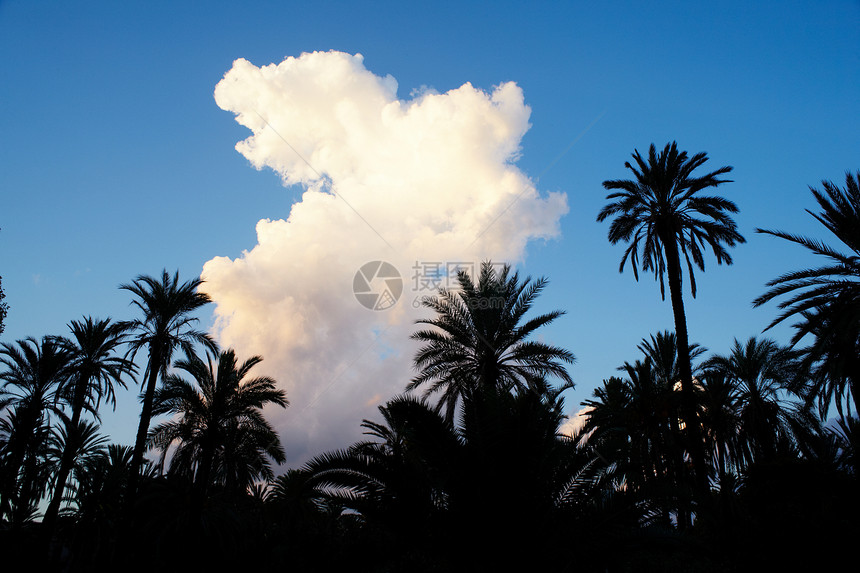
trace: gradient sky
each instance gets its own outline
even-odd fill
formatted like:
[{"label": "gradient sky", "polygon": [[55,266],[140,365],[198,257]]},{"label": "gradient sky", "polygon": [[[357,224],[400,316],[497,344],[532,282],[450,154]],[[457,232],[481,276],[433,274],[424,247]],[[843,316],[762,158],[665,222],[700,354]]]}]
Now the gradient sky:
[{"label": "gradient sky", "polygon": [[[184,279],[200,274],[206,262],[220,256],[235,259],[258,245],[254,226],[262,219],[286,219],[305,189],[285,185],[269,167],[258,171],[233,147],[252,133],[214,102],[214,88],[240,57],[259,67],[318,50],[360,54],[369,74],[396,79],[400,101],[425,93],[445,94],[466,84],[489,94],[503,82],[515,82],[531,112],[515,165],[545,199],[555,192],[567,197],[556,238],[530,240],[516,262],[521,274],[550,278],[537,310],[563,309],[568,313],[543,333],[544,340],[569,348],[578,358],[571,371],[578,388],[565,396],[571,413],[621,362],[638,358],[637,342],[655,332],[673,328],[671,308],[651,276],[617,272],[623,248],[607,244],[608,223],[598,224],[595,217],[605,201],[604,180],[629,177],[624,165],[633,150],[676,140],[682,150],[709,153],[708,169],[733,165],[732,180],[718,191],[739,205],[737,223],[749,242],[734,249],[735,265],[720,267],[709,257],[694,301],[685,290],[690,338],[714,352],[727,352],[734,339],[758,335],[776,314],[775,304],[752,310],[751,303],[770,278],[816,262],[795,245],[753,232],[757,226],[829,238],[803,209],[814,207],[808,187],[828,178],[843,184],[846,170],[860,170],[860,2],[677,2],[655,7],[637,2],[447,3],[302,3],[46,2],[0,1],[0,193],[0,272],[10,308],[2,341],[67,332],[68,321],[87,315],[125,319],[134,316],[127,294],[116,287],[138,275],[178,269]],[[104,415],[105,429],[116,442],[132,443],[138,410],[134,389],[119,394],[117,413]],[[334,397],[346,386],[337,373],[317,384]],[[316,407],[298,391],[285,416]],[[303,263],[306,277],[328,277],[330,270]],[[319,443],[344,446],[354,437],[335,433]],[[396,345],[369,350],[382,358],[406,350]],[[768,333],[783,343],[792,331],[786,325]],[[204,328],[215,324],[211,307],[200,315]],[[358,431],[361,416],[338,421]],[[501,216],[517,227],[517,208]]]}]

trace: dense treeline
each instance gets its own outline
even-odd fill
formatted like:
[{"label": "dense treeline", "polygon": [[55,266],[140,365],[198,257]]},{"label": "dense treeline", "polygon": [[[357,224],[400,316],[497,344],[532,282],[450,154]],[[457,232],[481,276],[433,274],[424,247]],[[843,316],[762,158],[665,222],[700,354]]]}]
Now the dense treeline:
[{"label": "dense treeline", "polygon": [[[821,212],[811,214],[843,244],[839,247],[780,231],[758,230],[800,245],[827,259],[823,267],[790,271],[770,282],[756,306],[778,299],[781,311],[772,324],[795,319],[795,337],[787,347],[763,335],[736,341],[727,355],[713,354],[688,339],[681,287],[685,279],[695,297],[694,266],[703,271],[706,247],[720,263],[732,263],[728,248],[744,241],[730,216],[738,208],[728,200],[702,193],[723,183],[729,166],[695,177],[706,154],[689,157],[672,144],[627,164],[635,179],[605,181],[609,202],[597,219],[612,219],[608,239],[629,244],[620,265],[654,273],[662,288],[668,282],[676,331],[648,333],[615,373],[598,384],[577,420],[567,420],[563,394],[574,383],[567,369],[575,361],[571,351],[538,341],[535,334],[564,314],[560,310],[532,317],[531,307],[547,284],[485,262],[475,276],[460,272],[457,287],[423,301],[432,317],[419,321],[416,376],[362,425],[367,439],[317,456],[301,467],[275,476],[285,457],[278,436],[261,412],[265,405],[289,406],[275,379],[252,374],[261,357],[240,358],[196,329],[192,313],[210,300],[198,290],[200,278],[181,283],[178,275],[142,276],[121,287],[131,293],[139,318],[123,322],[88,317],[69,323],[70,334],[0,343],[0,519],[0,550],[7,561],[26,559],[36,568],[76,571],[253,567],[290,567],[298,571],[516,571],[715,571],[827,565],[858,535],[857,412],[860,366],[860,176],[847,175],[845,188],[824,181],[823,191],[812,190]],[[142,407],[136,444],[120,446],[99,432],[99,412],[129,381],[141,384]],[[138,352],[147,357],[142,370],[133,361]],[[839,417],[825,425],[833,405]],[[171,415],[151,428],[152,417]]]}]

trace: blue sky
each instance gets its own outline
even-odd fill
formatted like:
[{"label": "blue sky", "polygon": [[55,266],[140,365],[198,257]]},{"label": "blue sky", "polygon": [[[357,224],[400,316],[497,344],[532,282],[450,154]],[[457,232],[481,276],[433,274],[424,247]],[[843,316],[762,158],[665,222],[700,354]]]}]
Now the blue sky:
[{"label": "blue sky", "polygon": [[[544,332],[544,339],[569,348],[578,358],[571,371],[578,388],[566,396],[571,412],[622,362],[637,358],[636,343],[656,331],[673,328],[671,309],[652,277],[617,273],[623,246],[611,246],[595,216],[606,200],[601,181],[629,176],[623,166],[633,150],[676,140],[683,150],[708,152],[707,168],[733,165],[732,182],[718,191],[741,208],[736,220],[748,243],[733,250],[734,266],[718,267],[712,257],[698,276],[698,299],[685,298],[691,339],[716,352],[726,352],[734,340],[759,334],[775,315],[775,305],[753,310],[750,303],[779,273],[817,263],[794,245],[752,232],[755,227],[782,229],[830,240],[804,210],[814,206],[807,186],[860,169],[860,46],[856,33],[860,12],[859,2],[683,2],[649,6],[634,2],[452,3],[313,3],[31,2],[0,2],[0,134],[0,229],[0,272],[10,309],[3,341],[65,332],[68,321],[87,315],[125,319],[134,315],[127,295],[116,287],[140,274],[179,269],[182,277],[198,276],[206,262],[220,255],[234,260],[258,243],[255,226],[260,219],[286,219],[303,194],[302,186],[284,187],[272,169],[255,170],[233,147],[252,133],[214,102],[214,88],[239,57],[261,67],[309,52],[334,50],[364,56],[363,67],[377,77],[395,77],[401,101],[429,90],[444,94],[468,83],[487,94],[504,82],[515,82],[531,111],[515,165],[545,199],[551,193],[565,193],[569,211],[560,218],[557,238],[529,240],[517,267],[524,274],[550,278],[537,310],[563,309],[568,313]],[[117,441],[132,442],[138,409],[134,390],[120,394],[117,414],[105,415],[105,428]],[[343,372],[335,368],[319,386],[332,395],[340,391]],[[399,351],[394,340],[368,350],[383,358]],[[788,341],[788,326],[770,332],[779,341]],[[212,307],[200,315],[205,328],[213,324]],[[360,358],[345,358],[344,366],[360,370]],[[309,406],[295,400],[285,416]],[[338,422],[357,429],[360,418]],[[335,434],[316,444],[336,444]]]}]

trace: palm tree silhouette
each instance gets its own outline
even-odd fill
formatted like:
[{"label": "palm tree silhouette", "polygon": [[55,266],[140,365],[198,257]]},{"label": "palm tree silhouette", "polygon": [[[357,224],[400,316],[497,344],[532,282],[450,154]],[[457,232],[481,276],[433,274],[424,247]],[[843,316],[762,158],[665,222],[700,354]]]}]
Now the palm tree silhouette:
[{"label": "palm tree silhouette", "polygon": [[256,478],[274,478],[267,457],[281,464],[286,460],[278,435],[262,415],[262,408],[271,402],[285,408],[288,404],[284,391],[277,389],[275,380],[266,376],[249,378],[250,370],[263,359],[256,355],[238,365],[233,349],[221,352],[215,364],[210,356],[207,363],[191,351],[184,358],[175,362],[174,368],[189,375],[193,381],[182,378],[179,373],[172,373],[165,377],[154,398],[153,414],[179,414],[178,418],[161,423],[150,431],[149,443],[161,452],[162,467],[172,444],[177,443],[170,465],[170,472],[191,477],[200,498],[204,497],[211,483],[216,481],[233,489],[244,489]]},{"label": "palm tree silhouette", "polygon": [[[72,425],[73,419],[59,411],[60,424],[53,428],[49,438],[46,456],[48,463],[56,473],[71,450],[72,466],[66,475],[67,482],[63,490],[64,494],[63,501],[77,500],[80,481],[84,472],[107,454],[108,436],[99,433],[100,426],[95,422],[84,420],[79,420]],[[55,483],[55,492],[59,489],[59,484]],[[59,474],[55,479],[59,481]]]},{"label": "palm tree silhouette", "polygon": [[392,540],[384,558],[392,561],[407,560],[410,571],[416,568],[415,553],[444,563],[444,542],[434,537],[446,532],[442,523],[453,474],[462,467],[462,445],[454,427],[441,413],[424,399],[411,395],[395,397],[379,407],[382,422],[364,420],[361,424],[369,438],[344,449],[320,453],[302,467],[293,486],[305,500],[322,499],[324,504],[336,508],[343,508],[359,514],[372,530]]},{"label": "palm tree silhouette", "polygon": [[[678,388],[681,378],[677,339],[676,334],[667,330],[650,335],[650,340],[643,339],[637,347],[644,355],[651,368],[649,375],[654,379],[653,384],[658,390],[659,400],[655,405],[659,408],[661,420],[668,429],[662,433],[663,442],[661,450],[662,455],[666,456],[669,469],[665,483],[671,484],[670,490],[681,493],[686,482],[686,466],[680,428],[680,404]],[[706,349],[695,343],[688,346],[691,361],[705,353]],[[679,517],[681,526],[686,528],[690,523],[690,512],[685,508],[680,508]],[[694,375],[698,374],[697,367],[692,369]],[[694,389],[699,395],[699,387]]]},{"label": "palm tree silhouette", "polygon": [[664,527],[670,525],[669,510],[678,509],[678,516],[684,526],[689,525],[689,512],[681,494],[685,485],[683,451],[678,448],[677,398],[674,383],[660,377],[658,368],[654,368],[651,356],[646,356],[644,361],[626,362],[620,369],[626,374],[625,378],[611,377],[595,390],[592,398],[581,403],[589,409],[583,432],[587,437],[585,441],[613,466],[608,470],[617,487],[624,489],[644,502],[655,504],[663,516]]},{"label": "palm tree silhouette", "polygon": [[[440,570],[451,570],[455,563],[465,570],[480,569],[482,564],[497,569],[550,557],[566,518],[579,513],[591,495],[597,474],[592,453],[578,447],[578,438],[561,434],[563,404],[557,392],[539,393],[531,390],[515,393],[502,389],[486,389],[469,399],[481,402],[481,407],[464,408],[458,425],[447,420],[443,413],[423,399],[412,395],[398,396],[379,408],[383,420],[362,422],[369,438],[346,449],[320,454],[303,467],[299,490],[309,487],[344,507],[359,513],[369,526],[380,529],[393,539],[391,552],[405,558],[417,559],[424,568],[429,560]],[[487,552],[502,535],[511,535],[518,543]]]},{"label": "palm tree silhouette", "polygon": [[728,165],[701,176],[694,176],[693,172],[708,160],[706,153],[702,152],[690,157],[672,141],[658,154],[652,143],[646,162],[636,149],[632,155],[636,164],[624,163],[636,178],[629,180],[608,180],[603,182],[604,189],[614,191],[606,197],[611,202],[602,208],[597,218],[598,223],[614,216],[607,236],[612,245],[622,241],[629,244],[623,255],[619,268],[620,273],[629,259],[637,281],[640,258],[643,272],[653,271],[660,284],[661,294],[665,299],[664,275],[667,275],[674,317],[683,400],[683,416],[689,437],[689,446],[696,472],[696,479],[703,494],[707,488],[707,469],[696,414],[687,326],[682,293],[682,254],[686,263],[692,296],[697,296],[693,265],[704,271],[703,249],[708,245],[719,263],[732,264],[732,258],[724,245],[731,247],[746,241],[729,214],[739,211],[734,203],[721,197],[700,195],[701,191],[730,181],[719,177],[733,170]]},{"label": "palm tree silhouette", "polygon": [[409,523],[415,528],[423,528],[436,512],[443,508],[444,497],[441,485],[447,482],[446,475],[459,461],[461,445],[453,425],[423,399],[409,395],[395,397],[379,407],[383,422],[364,420],[361,424],[371,438],[357,443],[346,449],[319,454],[301,469],[308,476],[307,485],[326,493],[328,497],[387,527],[397,528]]},{"label": "palm tree silhouette", "polygon": [[741,422],[738,413],[740,406],[740,398],[737,383],[727,373],[705,369],[699,378],[701,389],[699,397],[702,425],[705,436],[706,450],[713,465],[720,490],[729,485],[727,478],[730,471],[742,469],[744,458],[739,440]]},{"label": "palm tree silhouette", "polygon": [[548,377],[557,377],[567,387],[573,387],[573,382],[565,367],[575,361],[573,354],[565,349],[528,339],[536,330],[552,322],[565,312],[554,311],[534,317],[521,324],[536,298],[547,284],[545,277],[533,282],[530,277],[521,282],[518,274],[505,265],[498,272],[490,262],[483,262],[476,283],[464,270],[458,271],[459,290],[440,289],[438,296],[424,298],[422,305],[436,312],[436,317],[415,322],[433,327],[416,332],[410,337],[423,343],[414,360],[414,366],[419,372],[407,386],[407,392],[429,383],[425,396],[440,392],[439,408],[445,408],[448,421],[453,419],[458,402],[471,396],[478,389],[505,389],[510,391],[537,390],[542,392],[548,389]]},{"label": "palm tree silhouette", "polygon": [[[70,375],[60,389],[60,393],[71,407],[72,413],[67,425],[70,433],[77,432],[84,408],[90,411],[98,418],[98,408],[102,399],[115,406],[114,384],[126,388],[122,376],[134,373],[135,367],[132,362],[115,354],[123,342],[127,327],[121,323],[111,323],[109,319],[100,320],[87,317],[82,321],[72,321],[69,326],[72,334],[72,339],[57,338],[58,342],[70,353]],[[63,441],[70,447],[61,456],[53,494],[44,518],[46,529],[52,531],[66,487],[66,483],[75,461],[75,448],[81,438],[70,434],[69,439]]]},{"label": "palm tree silhouette", "polygon": [[[458,429],[464,446],[457,465],[451,468],[447,500],[450,526],[454,535],[450,544],[463,570],[558,570],[559,564],[556,548],[568,537],[562,532],[582,518],[583,511],[595,498],[598,469],[593,452],[578,446],[578,437],[561,433],[564,405],[559,391],[539,392],[531,390],[515,393],[489,388],[473,397],[471,406],[464,409]],[[497,544],[507,536],[518,541],[510,544]]]},{"label": "palm tree silhouette", "polygon": [[777,454],[781,443],[795,443],[802,439],[806,428],[815,428],[817,424],[809,415],[786,400],[786,392],[794,385],[795,377],[800,368],[797,353],[778,345],[774,340],[752,337],[743,345],[736,339],[729,355],[715,355],[706,362],[705,368],[722,375],[735,384],[737,408],[736,413],[739,423],[739,452],[746,464],[756,461],[769,461]]},{"label": "palm tree silhouette", "polygon": [[[119,516],[122,493],[128,480],[133,451],[131,447],[113,443],[106,446],[100,442],[101,449],[94,455],[85,455],[77,463],[74,495],[80,518],[93,524],[101,520],[116,525]],[[62,441],[62,436],[58,436],[58,441]]]},{"label": "palm tree silhouette", "polygon": [[[124,497],[130,477],[133,447],[110,443],[106,448],[102,447],[91,455],[76,457],[75,478],[70,484],[71,496],[76,507],[76,542],[73,546],[75,566],[73,570],[101,570],[116,557],[111,556],[123,515]],[[155,478],[154,467],[147,462],[142,470],[145,478]]]},{"label": "palm tree silhouette", "polygon": [[48,412],[55,408],[58,387],[69,375],[69,353],[51,337],[45,337],[39,342],[32,338],[18,340],[16,344],[2,343],[0,347],[0,363],[4,368],[0,375],[2,381],[3,401],[10,414],[1,422],[6,438],[2,451],[2,470],[0,482],[0,516],[14,517],[9,513],[14,509],[16,514],[21,515],[19,509],[36,503],[44,485],[34,480],[34,468],[39,462],[49,431]]},{"label": "palm tree silhouette", "polygon": [[860,411],[860,307],[860,172],[853,176],[848,171],[844,190],[828,180],[822,182],[823,191],[809,187],[821,210],[818,214],[806,210],[848,248],[848,254],[844,253],[818,240],[781,231],[755,229],[759,233],[764,233],[790,241],[825,259],[823,266],[786,273],[767,283],[769,290],[755,300],[753,304],[758,307],[776,298],[785,297],[778,306],[782,311],[766,330],[791,317],[799,318],[792,341],[793,346],[810,333],[816,340],[806,351],[807,363],[819,362],[820,366],[815,373],[814,398],[818,396],[824,416],[833,395],[838,396],[837,405],[841,414],[842,400],[848,391],[852,395],[856,413]]},{"label": "palm tree silhouette", "polygon": [[131,284],[123,284],[119,288],[130,291],[136,298],[133,303],[142,313],[142,317],[126,323],[127,327],[134,333],[130,341],[129,355],[133,359],[137,352],[143,348],[148,349],[148,358],[145,372],[146,384],[143,394],[143,404],[133,453],[131,478],[129,482],[129,498],[134,497],[137,488],[139,472],[143,459],[158,377],[165,377],[174,352],[178,347],[189,353],[195,343],[200,343],[215,352],[215,342],[205,333],[191,327],[197,319],[191,316],[193,312],[209,302],[209,296],[197,290],[203,281],[198,277],[180,284],[178,270],[172,278],[164,269],[160,278],[143,275],[138,276]]}]

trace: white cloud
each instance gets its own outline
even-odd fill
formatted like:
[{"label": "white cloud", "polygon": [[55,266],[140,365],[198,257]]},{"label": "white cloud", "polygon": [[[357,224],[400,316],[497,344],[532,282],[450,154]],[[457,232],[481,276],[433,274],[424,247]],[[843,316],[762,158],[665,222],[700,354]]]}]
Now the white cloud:
[{"label": "white cloud", "polygon": [[592,409],[589,405],[581,408],[567,419],[562,425],[559,431],[560,434],[566,435],[572,437],[577,436],[586,424]]},{"label": "white cloud", "polygon": [[[272,168],[286,184],[306,187],[301,200],[293,205],[287,219],[260,220],[256,227],[258,244],[235,260],[219,256],[204,264],[204,287],[216,304],[216,332],[221,345],[234,347],[241,357],[259,353],[265,358],[258,371],[275,376],[287,391],[291,406],[285,411],[267,412],[281,433],[292,466],[325,449],[344,447],[359,437],[361,418],[376,418],[375,405],[402,391],[413,374],[410,365],[415,349],[408,337],[421,310],[413,308],[414,299],[429,292],[413,292],[414,262],[522,261],[529,239],[557,237],[560,217],[567,212],[566,195],[552,192],[541,197],[530,180],[514,164],[531,115],[519,86],[509,81],[487,93],[468,84],[442,94],[422,87],[408,100],[398,100],[396,79],[374,75],[364,67],[362,56],[335,52],[315,52],[259,68],[240,58],[215,88],[215,102],[254,134],[235,146],[257,169]],[[353,294],[353,276],[362,264],[372,260],[387,260],[397,267],[404,278],[404,292],[397,305],[386,311],[370,311],[359,304]]]}]

